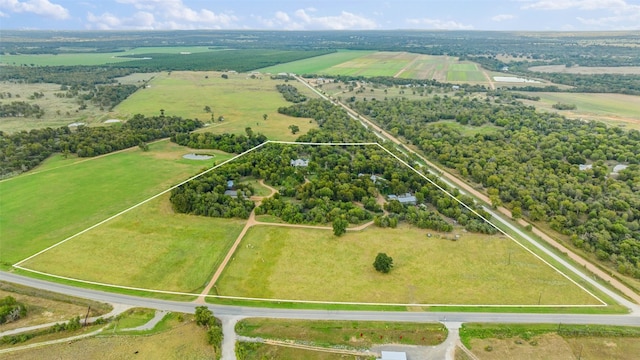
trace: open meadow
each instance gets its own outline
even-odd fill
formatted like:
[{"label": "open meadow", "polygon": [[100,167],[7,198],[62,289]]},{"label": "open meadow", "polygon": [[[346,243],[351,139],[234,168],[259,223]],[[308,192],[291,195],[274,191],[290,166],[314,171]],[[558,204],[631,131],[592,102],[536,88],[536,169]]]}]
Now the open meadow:
[{"label": "open meadow", "polygon": [[169,202],[169,193],[160,197],[36,257],[22,264],[26,268],[73,278],[118,285],[170,291],[191,292],[201,291],[226,254],[231,245],[243,228],[245,221],[241,220],[205,217],[174,213]]},{"label": "open meadow", "polygon": [[[221,78],[221,72],[173,72],[159,74],[150,82],[148,87],[133,94],[114,109],[121,116],[126,118],[138,112],[148,116],[160,114],[160,109],[165,109],[165,114],[198,119],[212,124],[201,131],[220,133],[230,133],[245,134],[245,127],[251,127],[255,133],[262,133],[272,140],[293,140],[310,129],[318,126],[314,120],[290,117],[278,113],[277,108],[291,106],[275,88],[276,84],[283,84],[284,80],[273,80],[264,75],[251,76],[247,74],[227,74],[228,79]],[[312,91],[301,85],[293,83],[299,91],[309,97],[315,97]],[[291,124],[300,127],[300,132],[294,135],[288,128]],[[206,105],[210,107],[211,113],[205,110]],[[224,121],[217,121],[220,116],[224,117]],[[267,119],[263,119],[266,113]]]},{"label": "open meadow", "polygon": [[[630,129],[640,129],[640,96],[617,94],[589,93],[555,93],[537,92],[529,95],[540,96],[540,101],[532,101],[524,100],[525,104],[535,106],[538,110],[559,113],[570,118],[579,118],[587,120],[595,120]],[[576,105],[576,110],[557,110],[552,107],[556,103],[572,104]]]},{"label": "open meadow", "polygon": [[326,69],[363,56],[369,55],[374,53],[374,51],[350,50],[342,50],[333,53],[310,58],[277,65],[259,69],[259,72],[275,74],[281,73],[310,74],[322,73]]},{"label": "open meadow", "polygon": [[[262,226],[254,226],[249,230],[217,284],[217,295],[261,298],[380,303],[549,305],[589,304],[598,305],[598,301],[507,238],[464,233],[458,242],[435,237],[427,238],[426,231],[404,226],[397,229],[370,228],[360,232],[350,232],[337,239],[330,231]],[[377,252],[385,252],[394,259],[394,267],[390,274],[380,274],[373,269],[372,264]]]},{"label": "open meadow", "polygon": [[2,209],[0,247],[0,264],[4,268],[111,216],[176,184],[203,169],[211,167],[214,161],[219,163],[231,156],[222,152],[208,151],[216,155],[213,160],[205,161],[186,160],[181,156],[192,151],[165,140],[150,144],[150,151],[144,152],[137,147],[100,157],[79,159],[74,157],[66,159],[61,155],[54,155],[37,168],[27,173],[0,182],[0,205]]}]

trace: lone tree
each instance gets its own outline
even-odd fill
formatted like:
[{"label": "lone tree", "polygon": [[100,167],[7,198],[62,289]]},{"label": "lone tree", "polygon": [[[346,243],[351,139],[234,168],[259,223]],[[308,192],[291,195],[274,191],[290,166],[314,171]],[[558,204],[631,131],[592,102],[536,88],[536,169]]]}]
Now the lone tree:
[{"label": "lone tree", "polygon": [[300,131],[299,127],[296,125],[291,125],[288,128],[291,130],[292,134],[296,135],[295,134]]},{"label": "lone tree", "polygon": [[195,316],[196,324],[202,326],[209,328],[210,326],[215,324],[215,319],[213,315],[212,311],[205,306],[198,306],[197,308],[196,306]]},{"label": "lone tree", "polygon": [[385,253],[378,253],[374,262],[373,265],[377,272],[388,273],[391,269],[393,266],[393,259]]},{"label": "lone tree", "polygon": [[266,114],[263,114],[263,119],[265,122],[268,118],[268,114],[264,113]]},{"label": "lone tree", "polygon": [[346,229],[348,225],[349,224],[347,220],[338,217],[334,219],[333,223],[333,227],[334,235],[336,236],[340,236],[346,233]]}]

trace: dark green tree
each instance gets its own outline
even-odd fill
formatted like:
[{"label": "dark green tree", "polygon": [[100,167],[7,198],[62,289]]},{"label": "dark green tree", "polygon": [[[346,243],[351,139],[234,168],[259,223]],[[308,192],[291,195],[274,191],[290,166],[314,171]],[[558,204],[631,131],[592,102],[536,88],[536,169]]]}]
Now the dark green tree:
[{"label": "dark green tree", "polygon": [[377,271],[383,273],[389,273],[391,269],[393,266],[393,259],[385,253],[378,253],[374,262],[373,265],[376,270]]},{"label": "dark green tree", "polygon": [[348,221],[342,218],[336,217],[333,222],[333,227],[334,235],[336,236],[340,236],[347,232],[346,231],[346,230],[349,223]]},{"label": "dark green tree", "polygon": [[198,306],[197,308],[196,306],[195,317],[197,325],[209,327],[215,323],[212,311],[207,307],[205,306]]},{"label": "dark green tree", "polygon": [[294,133],[294,135],[300,131],[299,127],[296,125],[291,125],[288,127],[291,131],[293,135]]}]

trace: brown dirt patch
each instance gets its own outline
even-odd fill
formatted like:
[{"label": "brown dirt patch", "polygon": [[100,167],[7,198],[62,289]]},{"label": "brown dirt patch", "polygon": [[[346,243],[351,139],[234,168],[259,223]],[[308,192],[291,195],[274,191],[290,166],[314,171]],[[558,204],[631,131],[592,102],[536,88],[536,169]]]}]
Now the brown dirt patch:
[{"label": "brown dirt patch", "polygon": [[[560,360],[573,359],[574,355],[572,349],[569,345],[561,336],[554,334],[546,334],[541,336],[535,337],[528,341],[523,340],[519,338],[499,339],[474,339],[471,341],[472,351],[480,360],[486,360],[519,359],[538,360]],[[491,351],[484,350],[488,346],[492,347]],[[515,341],[522,342],[519,344]]]},{"label": "brown dirt patch", "polygon": [[73,342],[53,345],[14,353],[3,354],[3,359],[51,359],[53,354],[55,359],[100,359],[113,360],[138,358],[143,359],[215,359],[215,352],[213,347],[207,344],[205,331],[192,322],[186,323],[166,332],[149,336],[134,336],[130,335],[114,336],[101,336]]}]

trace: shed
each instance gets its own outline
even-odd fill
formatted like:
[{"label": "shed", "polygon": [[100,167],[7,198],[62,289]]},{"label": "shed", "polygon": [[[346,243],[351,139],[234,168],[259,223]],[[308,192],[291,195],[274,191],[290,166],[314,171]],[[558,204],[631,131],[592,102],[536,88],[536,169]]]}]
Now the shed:
[{"label": "shed", "polygon": [[227,183],[227,187],[228,189],[232,189],[234,186],[234,181],[232,180],[228,180]]}]

